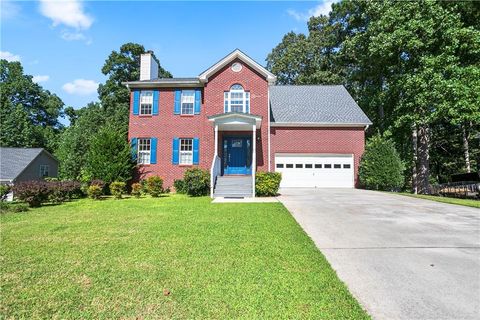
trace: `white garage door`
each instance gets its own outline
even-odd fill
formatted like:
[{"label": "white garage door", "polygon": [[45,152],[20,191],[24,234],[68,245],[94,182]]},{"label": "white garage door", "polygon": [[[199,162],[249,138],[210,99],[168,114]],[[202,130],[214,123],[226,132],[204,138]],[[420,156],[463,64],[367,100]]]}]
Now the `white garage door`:
[{"label": "white garage door", "polygon": [[281,187],[306,187],[329,188],[354,188],[354,174],[353,155],[349,154],[342,155],[320,154],[275,154],[275,171],[282,173]]}]

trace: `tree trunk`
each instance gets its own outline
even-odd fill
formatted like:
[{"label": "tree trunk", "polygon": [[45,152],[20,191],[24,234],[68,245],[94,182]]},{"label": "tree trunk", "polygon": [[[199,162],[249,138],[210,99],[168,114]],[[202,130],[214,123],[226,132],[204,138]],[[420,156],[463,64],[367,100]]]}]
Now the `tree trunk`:
[{"label": "tree trunk", "polygon": [[466,172],[469,173],[471,172],[470,160],[469,149],[469,144],[468,139],[469,135],[466,126],[466,124],[464,124],[463,126],[462,124],[463,142],[464,156],[465,160],[465,164]]},{"label": "tree trunk", "polygon": [[417,186],[417,129],[416,125],[412,125],[412,143],[413,155],[412,160],[413,158],[412,165],[412,191],[415,195],[416,194],[418,193]]},{"label": "tree trunk", "polygon": [[430,145],[429,128],[427,124],[421,124],[418,129],[418,142],[417,155],[418,157],[417,162],[418,174],[417,189],[418,193],[423,194],[430,194],[429,175],[429,149]]},{"label": "tree trunk", "polygon": [[384,110],[383,105],[379,105],[378,107],[378,111],[379,121],[379,125],[380,133],[383,134],[384,132]]}]

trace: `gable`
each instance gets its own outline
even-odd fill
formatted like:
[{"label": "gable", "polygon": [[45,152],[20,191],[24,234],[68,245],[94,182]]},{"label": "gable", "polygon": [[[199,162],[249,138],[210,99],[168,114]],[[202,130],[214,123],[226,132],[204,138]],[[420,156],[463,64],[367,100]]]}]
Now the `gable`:
[{"label": "gable", "polygon": [[243,63],[247,65],[262,76],[271,84],[275,83],[277,77],[267,70],[244,53],[238,49],[237,49],[219,61],[199,75],[199,80],[202,82],[208,82],[209,78],[214,75],[225,67],[231,63],[236,60],[242,61]]}]

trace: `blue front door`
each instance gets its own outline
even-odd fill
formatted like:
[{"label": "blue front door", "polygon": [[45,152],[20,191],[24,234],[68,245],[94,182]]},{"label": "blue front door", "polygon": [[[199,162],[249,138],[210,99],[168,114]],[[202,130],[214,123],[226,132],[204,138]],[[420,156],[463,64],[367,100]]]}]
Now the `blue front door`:
[{"label": "blue front door", "polygon": [[251,137],[225,137],[224,140],[224,174],[251,174]]}]

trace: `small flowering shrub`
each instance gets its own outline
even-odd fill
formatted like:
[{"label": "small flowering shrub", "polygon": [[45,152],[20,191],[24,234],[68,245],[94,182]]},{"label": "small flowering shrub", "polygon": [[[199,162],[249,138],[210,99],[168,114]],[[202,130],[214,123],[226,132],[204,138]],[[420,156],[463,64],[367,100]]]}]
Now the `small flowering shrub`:
[{"label": "small flowering shrub", "polygon": [[125,186],[126,186],[125,182],[115,181],[116,182],[112,182],[109,187],[110,189],[111,194],[116,198],[114,199],[121,199],[122,197],[122,195],[125,191]]},{"label": "small flowering shrub", "polygon": [[131,193],[131,195],[137,198],[140,198],[141,196],[143,187],[142,186],[140,183],[133,183],[131,187],[132,188]]},{"label": "small flowering shrub", "polygon": [[281,173],[275,172],[257,172],[255,178],[255,191],[257,196],[277,196],[281,180]]},{"label": "small flowering shrub", "polygon": [[163,180],[161,177],[157,176],[151,176],[146,179],[146,187],[149,194],[153,197],[159,197],[163,192]]},{"label": "small flowering shrub", "polygon": [[25,181],[16,183],[13,188],[14,196],[16,198],[27,203],[31,207],[36,207],[40,206],[43,202],[47,201],[50,191],[47,182],[43,181]]},{"label": "small flowering shrub", "polygon": [[185,184],[184,180],[180,179],[176,179],[175,181],[174,179],[174,186],[176,193],[182,194],[186,194],[187,193],[186,191]]},{"label": "small flowering shrub", "polygon": [[103,192],[101,187],[98,185],[90,185],[87,190],[87,193],[88,197],[95,200],[99,200],[100,199]]},{"label": "small flowering shrub", "polygon": [[184,176],[184,189],[187,194],[191,196],[203,196],[208,195],[210,188],[210,175],[208,171],[197,168],[192,168],[194,169],[189,169],[185,171]]}]

